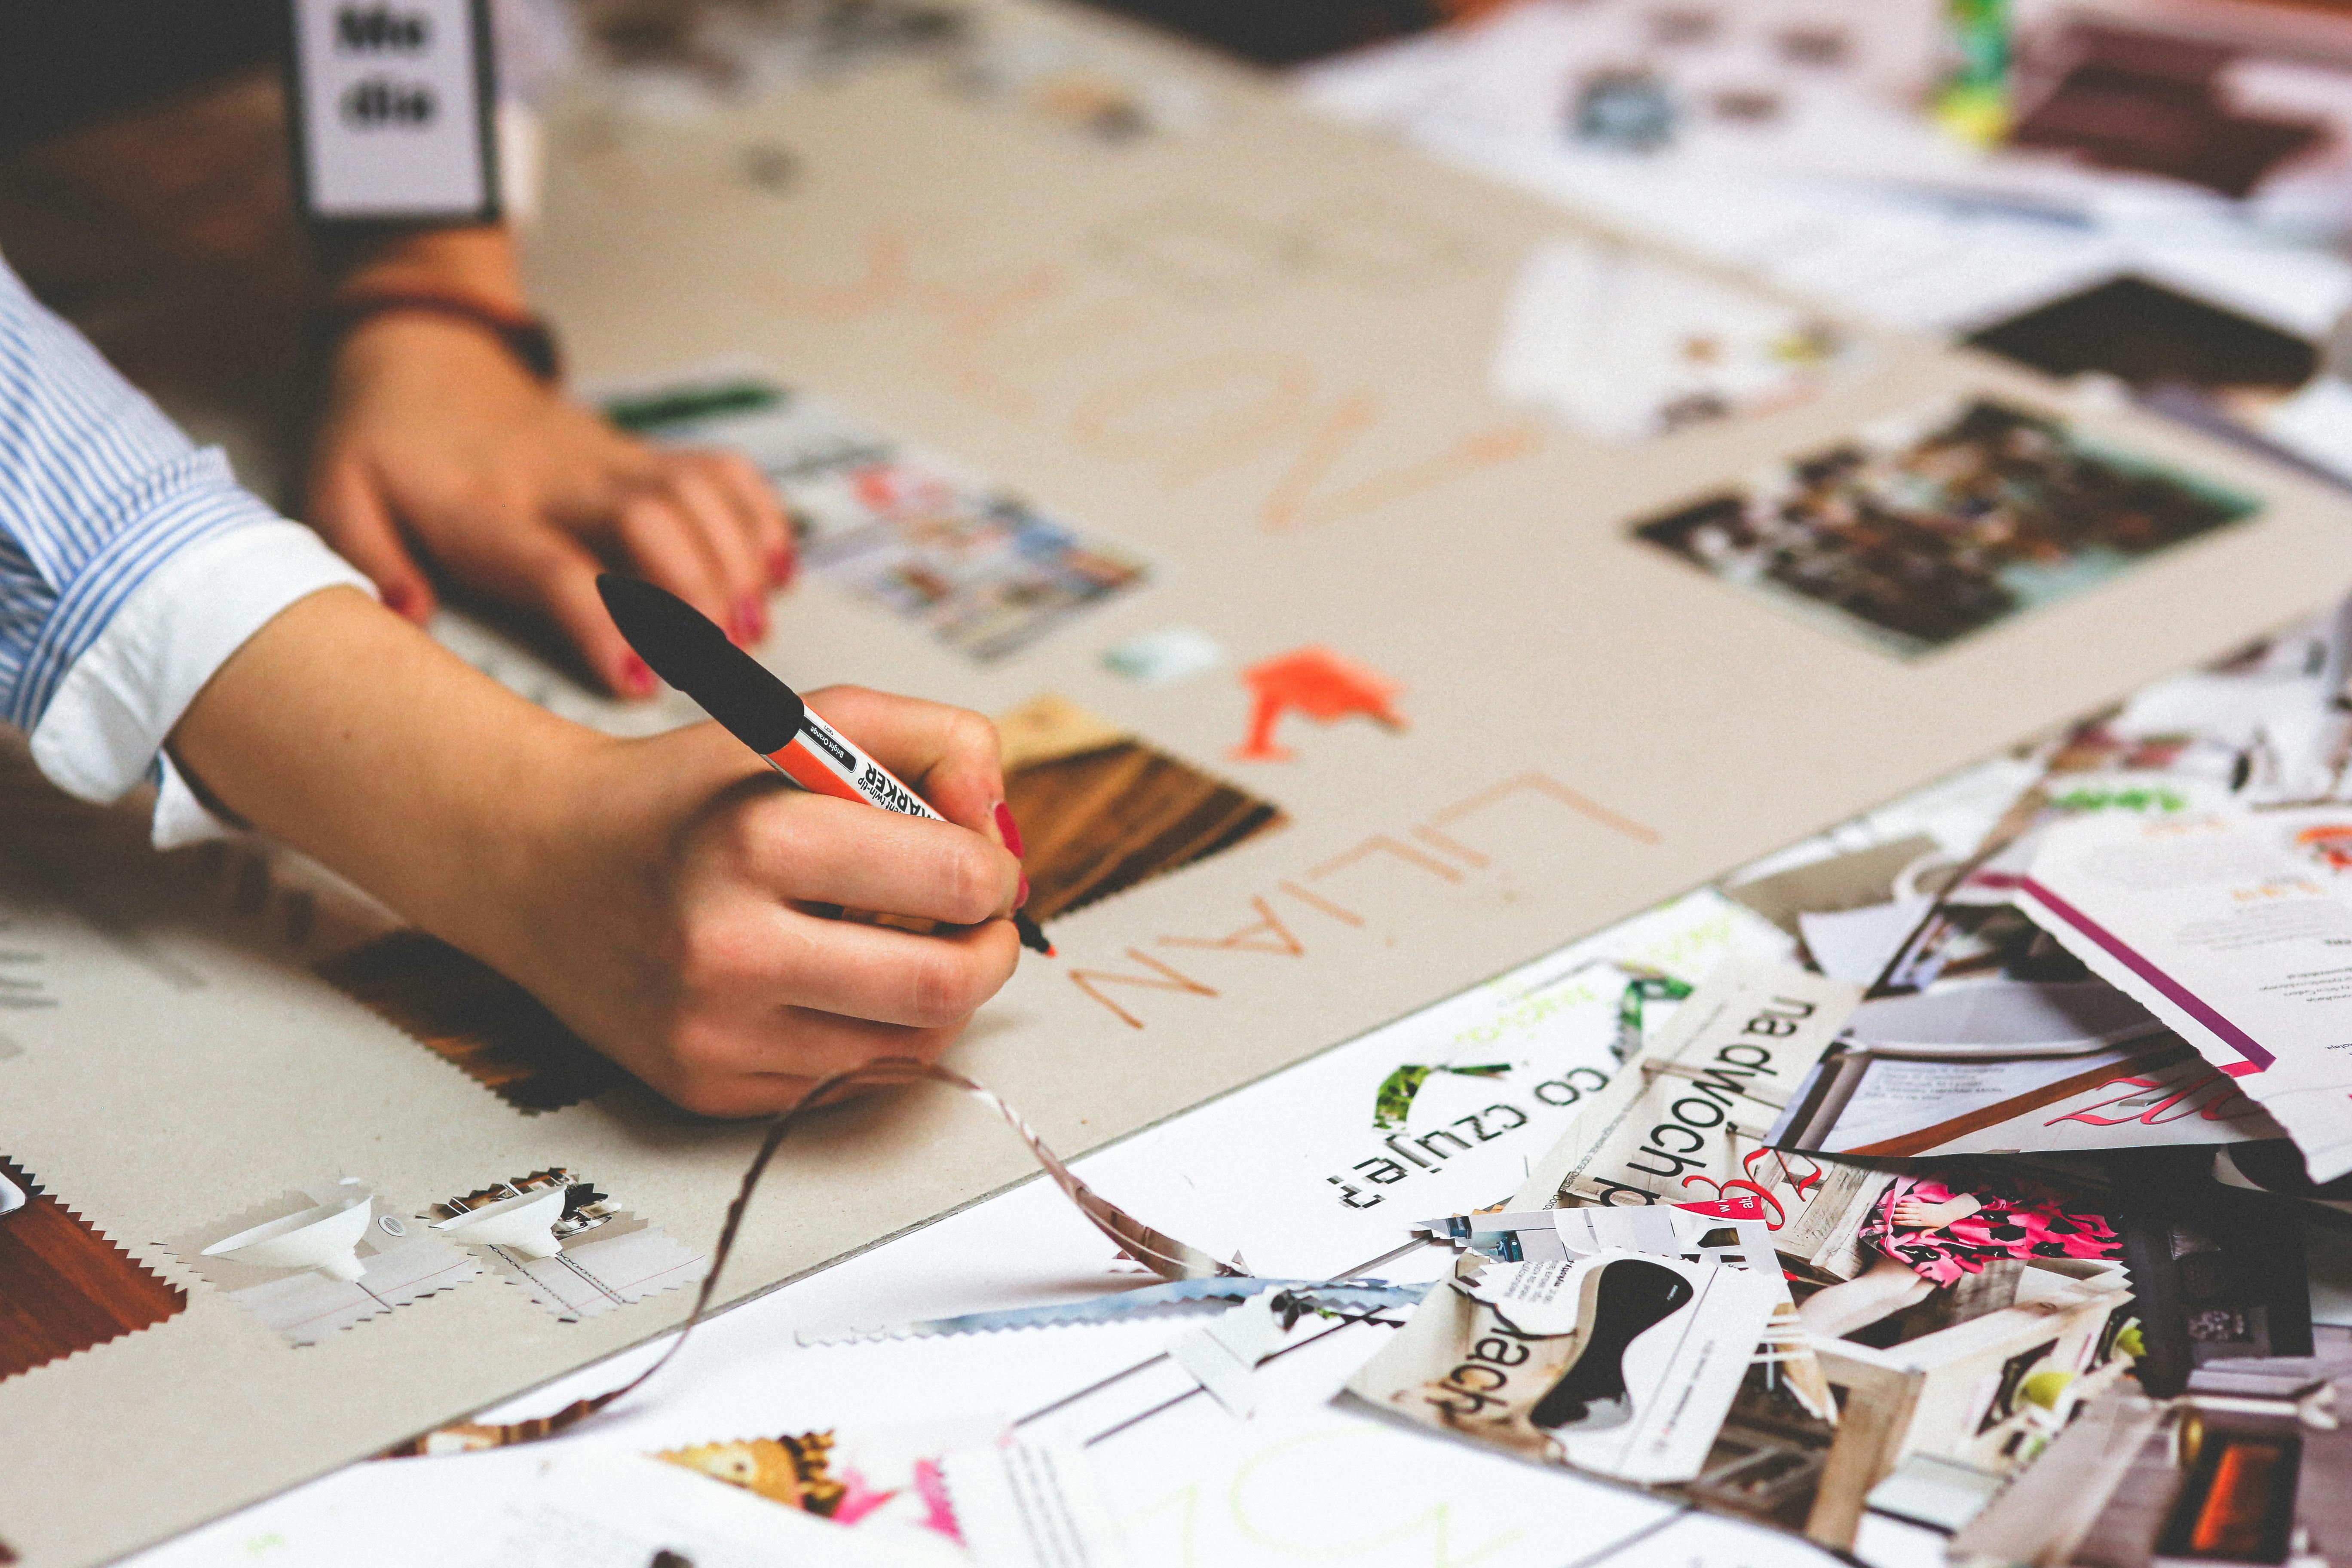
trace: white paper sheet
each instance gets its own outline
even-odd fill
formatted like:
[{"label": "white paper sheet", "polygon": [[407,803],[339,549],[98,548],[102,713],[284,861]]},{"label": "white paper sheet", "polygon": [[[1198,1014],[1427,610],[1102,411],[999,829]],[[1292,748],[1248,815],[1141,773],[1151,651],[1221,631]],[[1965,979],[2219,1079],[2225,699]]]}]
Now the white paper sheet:
[{"label": "white paper sheet", "polygon": [[2271,1112],[2301,1146],[2315,1181],[2352,1173],[2352,905],[2320,865],[2295,852],[2292,825],[2252,814],[2209,813],[2188,818],[2101,813],[2050,827],[2018,896],[2021,907],[2095,973],[2144,1005]]},{"label": "white paper sheet", "polygon": [[782,1562],[803,1568],[965,1568],[971,1555],[921,1531],[896,1528],[848,1530],[664,1463],[625,1455],[584,1451],[569,1454],[513,1499],[486,1531],[487,1547],[465,1561],[467,1568],[642,1568],[667,1562],[665,1552],[696,1568],[767,1568]]},{"label": "white paper sheet", "polygon": [[1617,443],[1636,441],[1717,418],[1785,406],[1812,395],[1837,369],[1857,359],[1845,335],[1811,312],[1627,248],[1562,239],[1538,247],[1524,262],[1493,362],[1494,387],[1504,399],[1536,405],[1585,433]]},{"label": "white paper sheet", "polygon": [[1805,946],[1822,971],[1832,978],[1868,987],[1876,982],[1895,952],[1925,916],[1934,900],[1923,898],[1899,900],[1850,910],[1799,913],[1798,921]]}]

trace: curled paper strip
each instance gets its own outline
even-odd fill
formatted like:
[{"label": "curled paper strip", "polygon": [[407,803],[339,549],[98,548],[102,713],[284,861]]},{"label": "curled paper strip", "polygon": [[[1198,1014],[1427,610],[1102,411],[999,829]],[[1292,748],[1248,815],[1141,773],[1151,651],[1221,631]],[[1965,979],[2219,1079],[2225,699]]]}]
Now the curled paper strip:
[{"label": "curled paper strip", "polygon": [[961,1090],[998,1112],[1027,1145],[1041,1167],[1087,1219],[1128,1256],[1168,1281],[1247,1275],[1238,1258],[1230,1266],[1136,1219],[1093,1191],[1054,1153],[1017,1111],[994,1092],[950,1068],[906,1058],[884,1058],[819,1081],[793,1107],[773,1116],[731,1202],[694,1304],[669,1346],[653,1364],[616,1388],[572,1403],[552,1415],[509,1424],[452,1423],[383,1451],[381,1458],[457,1453],[538,1441],[562,1432],[635,1390],[659,1373],[675,1357],[709,1305],[758,1184],[787,1133],[808,1114],[854,1090],[935,1081]]},{"label": "curled paper strip", "polygon": [[[1093,1192],[1055,1156],[1014,1109],[983,1086],[941,1067],[908,1062],[913,1077],[924,1077],[959,1088],[996,1110],[1027,1145],[1045,1171],[1088,1219],[1129,1256],[1165,1279],[1247,1276],[1248,1270],[1237,1255],[1234,1264],[1223,1264],[1178,1240],[1144,1225]],[[863,1071],[869,1073],[894,1065],[884,1060]]]}]

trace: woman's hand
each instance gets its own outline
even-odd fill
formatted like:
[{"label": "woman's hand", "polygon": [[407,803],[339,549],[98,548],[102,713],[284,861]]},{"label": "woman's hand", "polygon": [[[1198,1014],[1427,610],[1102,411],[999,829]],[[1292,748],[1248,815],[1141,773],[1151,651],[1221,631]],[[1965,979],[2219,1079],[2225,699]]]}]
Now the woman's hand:
[{"label": "woman's hand", "polygon": [[1891,1215],[1893,1224],[1896,1228],[1929,1231],[1940,1229],[1979,1212],[1984,1205],[1973,1194],[1962,1194],[1938,1204],[1927,1203],[1915,1196],[1906,1196],[1894,1205]]},{"label": "woman's hand", "polygon": [[[977,713],[848,688],[814,693],[810,704],[920,793],[950,820],[932,822],[794,790],[715,723],[623,742],[576,727],[521,700],[353,590],[333,589],[304,598],[268,623],[213,676],[173,731],[172,751],[214,799],[357,882],[415,922],[519,980],[583,1037],[688,1110],[749,1116],[793,1105],[814,1079],[883,1057],[936,1058],[1013,970],[1019,945],[1008,916],[1020,894],[1020,867],[999,836],[1003,784],[994,728]],[[932,935],[824,917],[820,905],[950,922]]]},{"label": "woman's hand", "polygon": [[529,374],[489,333],[468,322],[421,312],[389,312],[359,322],[340,344],[308,474],[306,520],[375,583],[387,606],[421,624],[436,606],[428,564],[467,586],[544,615],[607,687],[627,697],[651,695],[654,678],[615,630],[593,587],[600,570],[624,569],[671,590],[747,645],[765,635],[764,595],[792,574],[792,535],[779,503],[754,466],[736,453],[656,448],[628,436]]},{"label": "woman's hand", "polygon": [[[616,745],[580,774],[559,844],[534,873],[528,903],[541,917],[506,928],[496,961],[581,1032],[683,1108],[719,1117],[758,1114],[795,1103],[815,1079],[887,1056],[934,1060],[1013,972],[1019,945],[1009,917],[1019,893],[1020,865],[1000,842],[993,808],[1003,796],[993,727],[978,714],[875,692],[839,688],[811,694],[810,705],[929,799],[950,821],[927,821],[792,788],[714,723]],[[828,916],[842,908],[945,923],[926,935]]]}]

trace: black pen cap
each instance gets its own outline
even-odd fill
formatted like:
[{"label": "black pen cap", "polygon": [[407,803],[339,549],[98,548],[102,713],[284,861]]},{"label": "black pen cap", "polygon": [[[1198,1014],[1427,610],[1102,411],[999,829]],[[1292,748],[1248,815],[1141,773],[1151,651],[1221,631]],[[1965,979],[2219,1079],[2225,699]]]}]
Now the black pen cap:
[{"label": "black pen cap", "polygon": [[620,632],[655,673],[693,700],[746,745],[763,755],[782,750],[800,731],[805,712],[802,699],[751,655],[734,645],[719,627],[685,602],[652,584],[609,572],[597,577],[598,591]]}]

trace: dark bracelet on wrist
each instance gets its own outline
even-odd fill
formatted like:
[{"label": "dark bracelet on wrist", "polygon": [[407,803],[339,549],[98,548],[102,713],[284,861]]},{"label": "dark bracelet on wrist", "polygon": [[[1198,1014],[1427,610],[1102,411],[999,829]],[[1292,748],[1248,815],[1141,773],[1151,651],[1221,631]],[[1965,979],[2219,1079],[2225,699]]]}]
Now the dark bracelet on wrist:
[{"label": "dark bracelet on wrist", "polygon": [[397,311],[436,314],[476,326],[496,339],[522,367],[541,383],[552,385],[561,379],[561,355],[551,329],[543,319],[525,313],[514,312],[467,297],[418,290],[386,290],[352,293],[331,300],[320,312],[322,340],[331,346],[363,321]]}]

